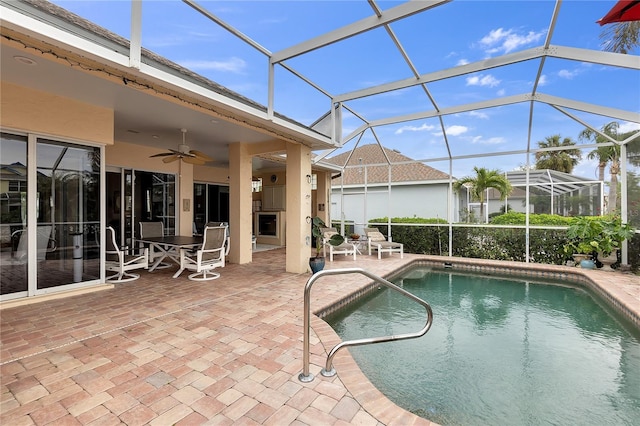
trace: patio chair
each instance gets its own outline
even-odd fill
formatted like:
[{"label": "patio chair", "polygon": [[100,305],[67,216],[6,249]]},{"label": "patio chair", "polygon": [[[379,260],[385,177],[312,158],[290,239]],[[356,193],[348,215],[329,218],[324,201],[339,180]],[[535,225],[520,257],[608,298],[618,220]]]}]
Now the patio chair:
[{"label": "patio chair", "polygon": [[230,247],[230,239],[229,226],[228,222],[208,222],[205,226],[212,227],[226,227],[226,235],[225,252],[225,256],[229,255]]},{"label": "patio chair", "polygon": [[[139,222],[140,238],[159,237],[164,237],[164,223],[161,221],[156,221],[154,222]],[[164,256],[164,253],[159,252],[154,250],[153,244],[148,247],[149,251],[149,261],[152,265],[158,257],[159,258]],[[166,262],[161,262],[154,269],[163,269],[173,266]]]},{"label": "patio chair", "polygon": [[130,253],[127,253],[128,247],[119,248],[116,242],[116,235],[115,230],[109,226],[106,229],[106,256],[105,269],[116,273],[106,278],[106,282],[119,283],[134,281],[138,279],[140,275],[129,271],[137,269],[148,269],[149,265],[149,252],[148,248],[144,247],[139,248]]},{"label": "patio chair", "polygon": [[[52,226],[48,225],[37,225],[37,262],[44,261],[46,258],[46,253],[55,251],[57,247],[56,241],[51,236]],[[17,264],[23,264],[27,263],[27,227],[13,232],[11,235],[12,243],[12,249],[13,247],[13,238],[19,238],[16,250],[12,254],[12,263]]]},{"label": "patio chair", "polygon": [[332,235],[338,234],[336,228],[322,228],[323,238],[323,254],[326,258],[326,252],[328,247],[330,261],[332,261],[335,254],[352,255],[354,260],[356,260],[356,251],[357,249],[355,244],[349,243],[345,240],[342,244],[335,246],[329,243],[329,239],[330,239]]},{"label": "patio chair", "polygon": [[368,254],[371,255],[373,250],[377,251],[378,259],[381,259],[381,253],[389,253],[390,255],[393,253],[400,253],[400,257],[403,258],[403,244],[395,242],[387,241],[383,234],[376,228],[365,228],[365,233],[367,237],[368,245]]},{"label": "patio chair", "polygon": [[219,278],[220,274],[212,270],[225,266],[225,248],[227,245],[227,228],[224,226],[219,226],[211,227],[207,226],[204,230],[203,241],[201,248],[197,250],[180,249],[180,269],[172,276],[176,278],[186,269],[196,271],[188,276],[189,280],[200,281],[211,280]]}]

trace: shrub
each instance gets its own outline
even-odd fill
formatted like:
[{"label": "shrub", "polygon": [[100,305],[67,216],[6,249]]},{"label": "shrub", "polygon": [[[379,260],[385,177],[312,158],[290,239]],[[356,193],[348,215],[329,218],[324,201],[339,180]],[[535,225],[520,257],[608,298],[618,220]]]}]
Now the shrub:
[{"label": "shrub", "polygon": [[[574,218],[557,215],[547,214],[530,214],[529,220],[529,224],[533,226],[569,226],[572,222]],[[496,217],[491,221],[491,224],[502,225],[525,225],[526,221],[526,217],[525,213],[510,212]]]},{"label": "shrub", "polygon": [[[480,227],[453,226],[452,234],[452,256],[526,262],[526,236],[524,228]],[[447,255],[449,250],[448,227],[443,219],[435,218],[392,218],[393,228],[393,240],[404,244],[404,251],[408,253],[439,255]],[[530,228],[529,243],[530,262],[562,265],[573,258],[563,248],[569,241],[566,229],[546,229]],[[531,214],[529,224],[541,226],[568,226],[576,220],[575,218],[544,214]],[[635,234],[629,241],[629,263],[634,271],[640,269],[640,234]],[[502,225],[524,225],[525,214],[511,212],[497,217]],[[387,232],[387,225],[374,225],[386,236]],[[371,219],[371,223],[387,223],[387,218]],[[427,224],[433,226],[408,226],[412,224]],[[396,225],[401,222],[408,225]]]}]

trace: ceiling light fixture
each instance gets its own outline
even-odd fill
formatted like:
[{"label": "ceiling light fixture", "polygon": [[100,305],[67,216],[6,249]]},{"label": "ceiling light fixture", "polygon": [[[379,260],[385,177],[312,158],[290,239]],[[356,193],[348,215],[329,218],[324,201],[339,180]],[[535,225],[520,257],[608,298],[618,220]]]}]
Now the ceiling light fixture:
[{"label": "ceiling light fixture", "polygon": [[213,159],[207,155],[197,150],[191,150],[189,146],[186,143],[186,137],[187,129],[183,128],[181,129],[182,135],[182,143],[179,144],[177,150],[171,149],[167,150],[170,152],[165,152],[152,155],[149,157],[165,157],[162,162],[167,163],[179,160],[192,164],[199,165],[203,165],[208,161],[212,161]]},{"label": "ceiling light fixture", "polygon": [[37,62],[33,59],[23,56],[14,56],[13,59],[16,60],[16,61],[26,65],[33,66],[37,65]]}]

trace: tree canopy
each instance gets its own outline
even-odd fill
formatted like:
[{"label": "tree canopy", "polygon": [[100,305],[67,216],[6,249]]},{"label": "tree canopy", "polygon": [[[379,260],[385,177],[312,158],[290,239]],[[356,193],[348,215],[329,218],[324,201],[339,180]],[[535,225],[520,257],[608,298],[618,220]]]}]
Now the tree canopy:
[{"label": "tree canopy", "polygon": [[464,186],[474,199],[480,202],[480,215],[484,220],[484,204],[486,200],[486,190],[490,188],[496,189],[500,194],[500,199],[503,200],[511,193],[512,187],[509,181],[499,170],[495,169],[490,170],[485,168],[474,167],[475,176],[467,176],[457,180],[454,184],[454,188],[457,192]]},{"label": "tree canopy", "polygon": [[[581,158],[581,153],[579,149],[567,148],[569,149],[541,151],[535,153],[536,169],[548,169],[566,173],[571,173],[575,167],[579,162]],[[561,140],[561,136],[557,134],[555,135],[546,137],[544,141],[538,141],[538,147],[542,149],[557,148],[575,146],[576,144],[571,138],[566,137]]]}]

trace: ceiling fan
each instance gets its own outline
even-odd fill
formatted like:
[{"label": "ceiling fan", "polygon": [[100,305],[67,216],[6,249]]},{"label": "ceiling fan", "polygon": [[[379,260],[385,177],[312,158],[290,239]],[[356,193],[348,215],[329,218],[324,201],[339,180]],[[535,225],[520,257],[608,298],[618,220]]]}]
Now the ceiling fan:
[{"label": "ceiling fan", "polygon": [[197,150],[190,150],[189,146],[186,144],[185,140],[187,129],[183,128],[181,129],[182,135],[182,143],[179,144],[177,150],[169,149],[170,152],[160,153],[152,155],[149,157],[167,157],[163,159],[163,163],[169,163],[180,159],[188,163],[196,165],[203,165],[208,161],[212,161],[213,159],[207,155]]}]

